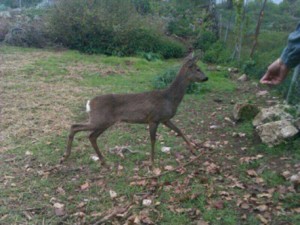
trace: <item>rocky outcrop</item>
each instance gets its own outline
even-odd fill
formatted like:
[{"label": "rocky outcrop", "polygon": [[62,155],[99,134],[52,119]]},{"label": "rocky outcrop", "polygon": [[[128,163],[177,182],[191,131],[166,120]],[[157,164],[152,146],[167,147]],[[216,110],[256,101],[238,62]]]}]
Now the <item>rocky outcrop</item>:
[{"label": "rocky outcrop", "polygon": [[254,118],[259,112],[259,108],[255,105],[246,103],[236,103],[233,110],[233,118],[235,121],[246,120],[250,120]]},{"label": "rocky outcrop", "polygon": [[284,120],[293,120],[293,118],[290,114],[285,111],[289,109],[289,106],[283,105],[275,105],[275,106],[267,108],[262,108],[253,121],[253,124],[255,127],[266,123],[275,121]]},{"label": "rocky outcrop", "polygon": [[280,121],[270,122],[256,127],[256,130],[260,137],[263,143],[265,143],[269,145],[269,146],[273,146],[281,143],[285,140],[293,137],[299,132],[291,122],[287,120],[278,120]]},{"label": "rocky outcrop", "polygon": [[286,105],[277,105],[275,106],[261,109],[260,111],[254,119],[253,124],[256,128],[256,130],[262,141],[264,143],[270,146],[277,145],[281,143],[285,140],[295,137],[299,133],[299,129],[294,124],[295,120],[293,116],[288,112],[291,107]]}]

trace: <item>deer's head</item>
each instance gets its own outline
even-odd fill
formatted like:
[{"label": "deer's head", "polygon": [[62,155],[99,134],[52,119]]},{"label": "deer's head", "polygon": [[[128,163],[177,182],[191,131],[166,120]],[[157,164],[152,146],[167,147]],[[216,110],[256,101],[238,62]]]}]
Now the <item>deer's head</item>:
[{"label": "deer's head", "polygon": [[208,81],[208,77],[205,74],[196,63],[198,60],[198,58],[194,57],[190,59],[185,63],[186,70],[186,74],[188,79],[192,82],[203,82]]}]

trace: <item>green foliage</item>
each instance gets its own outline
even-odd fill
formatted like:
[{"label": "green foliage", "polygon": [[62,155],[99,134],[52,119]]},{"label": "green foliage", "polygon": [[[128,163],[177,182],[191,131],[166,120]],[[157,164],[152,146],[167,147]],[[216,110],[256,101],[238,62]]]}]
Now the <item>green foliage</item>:
[{"label": "green foliage", "polygon": [[20,2],[22,7],[29,7],[34,6],[41,2],[43,0],[20,0],[22,1],[18,0],[3,0],[2,3],[3,4],[6,6],[13,8],[16,8],[20,6]]},{"label": "green foliage", "polygon": [[258,79],[263,74],[266,69],[265,66],[257,64],[255,60],[251,59],[244,61],[242,65],[242,70],[245,74],[249,75]]},{"label": "green foliage", "polygon": [[49,33],[54,40],[61,43],[65,46],[88,53],[102,53],[110,55],[119,55],[117,56],[132,55],[141,52],[150,52],[162,55],[164,58],[177,57],[182,57],[185,50],[183,45],[163,35],[154,25],[149,27],[145,20],[139,14],[131,0],[125,0],[121,3],[117,0],[107,0],[99,1],[93,0],[88,2],[79,0],[61,0],[52,11],[48,20],[49,28]]},{"label": "green foliage", "polygon": [[178,36],[186,38],[191,36],[195,35],[195,32],[191,29],[189,20],[185,19],[176,19],[169,22],[167,29],[169,33],[174,34]]},{"label": "green foliage", "polygon": [[203,59],[205,62],[212,63],[218,63],[220,64],[228,62],[230,57],[230,53],[225,44],[219,41],[214,43],[210,46],[210,47],[204,54]]},{"label": "green foliage", "polygon": [[[156,89],[163,89],[167,87],[172,83],[179,71],[180,67],[176,66],[177,67],[172,67],[168,69],[161,74],[154,78],[153,83],[153,88]],[[188,94],[192,94],[199,93],[200,89],[200,84],[195,83],[191,83],[187,88],[186,93]]]},{"label": "green foliage", "polygon": [[138,13],[143,15],[148,14],[152,12],[151,6],[149,0],[132,0],[133,3]]},{"label": "green foliage", "polygon": [[0,4],[0,11],[4,11],[8,9],[7,8],[4,4]]},{"label": "green foliage", "polygon": [[195,49],[200,49],[204,51],[207,51],[217,40],[217,38],[213,32],[209,31],[202,31],[200,34],[200,35],[196,40],[193,45]]},{"label": "green foliage", "polygon": [[158,54],[150,52],[140,52],[137,54],[148,61],[155,61],[161,59],[161,56]]},{"label": "green foliage", "polygon": [[262,174],[263,179],[265,180],[267,184],[274,187],[275,186],[281,185],[285,182],[284,178],[280,175],[273,171],[272,171],[266,170],[268,171],[264,171]]}]

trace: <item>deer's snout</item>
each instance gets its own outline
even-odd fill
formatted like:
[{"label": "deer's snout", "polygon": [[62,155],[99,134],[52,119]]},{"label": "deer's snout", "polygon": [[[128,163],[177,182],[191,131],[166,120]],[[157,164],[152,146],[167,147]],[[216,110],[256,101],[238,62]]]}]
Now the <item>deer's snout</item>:
[{"label": "deer's snout", "polygon": [[204,77],[206,78],[202,79],[202,82],[208,81],[208,77]]}]

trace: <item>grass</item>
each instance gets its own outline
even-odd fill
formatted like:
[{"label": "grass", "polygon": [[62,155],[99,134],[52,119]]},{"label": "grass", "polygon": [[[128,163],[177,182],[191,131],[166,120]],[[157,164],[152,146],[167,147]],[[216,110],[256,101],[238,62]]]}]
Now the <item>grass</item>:
[{"label": "grass", "polygon": [[[42,50],[1,46],[0,50],[3,61],[1,65],[0,85],[5,91],[1,93],[4,100],[0,105],[3,122],[0,132],[1,145],[0,150],[0,224],[91,224],[106,215],[112,209],[135,202],[128,216],[139,217],[140,220],[150,220],[155,224],[192,224],[202,220],[214,225],[259,224],[256,211],[252,208],[247,211],[240,209],[237,203],[245,194],[253,193],[252,186],[256,185],[264,192],[271,188],[276,189],[272,197],[274,207],[268,211],[273,217],[270,221],[283,221],[287,224],[293,224],[299,217],[293,210],[299,206],[297,202],[298,194],[279,193],[278,186],[289,187],[290,183],[281,177],[280,172],[289,169],[295,172],[295,166],[299,157],[299,139],[295,140],[274,148],[269,148],[255,141],[252,124],[247,122],[232,127],[224,121],[224,117],[229,117],[232,109],[231,101],[247,98],[251,93],[246,96],[240,93],[237,83],[229,79],[225,71],[207,71],[206,65],[199,63],[209,76],[209,82],[203,84],[203,90],[197,95],[186,95],[174,119],[175,124],[191,139],[200,142],[211,141],[217,148],[203,151],[203,157],[180,172],[171,172],[157,179],[151,179],[144,183],[132,183],[132,178],[150,175],[149,166],[150,143],[148,130],[144,125],[128,124],[117,124],[100,136],[98,143],[107,160],[112,166],[111,170],[107,170],[90,158],[94,153],[85,134],[81,133],[76,136],[70,157],[64,165],[57,166],[65,148],[70,124],[86,120],[87,116],[84,110],[86,100],[98,94],[109,93],[125,93],[151,90],[153,78],[168,68],[181,64],[180,60],[154,61],[150,62],[142,58],[130,57],[111,57],[100,55],[84,55],[74,51],[64,51]],[[160,126],[158,130],[158,140],[156,146],[155,167],[164,172],[167,165],[175,167],[190,160],[191,156],[182,140],[170,132],[167,128]],[[245,172],[250,169],[258,170],[267,165],[260,175],[265,180],[264,184],[256,184]],[[109,152],[116,146],[124,146],[138,153],[124,153],[119,155]],[[263,153],[263,158],[247,164],[240,163],[239,158],[255,156]],[[58,216],[53,208],[55,203],[64,204],[64,216]],[[214,163],[220,167],[220,172],[207,172],[206,162]],[[245,190],[232,187],[235,179],[245,184]],[[142,202],[146,197],[154,201],[150,207],[143,206]],[[286,215],[277,216],[276,206],[282,206]],[[160,151],[162,146],[171,146],[171,153],[167,154]],[[247,134],[243,139],[231,136],[233,132]],[[113,222],[124,223],[127,218],[114,218]],[[117,193],[117,198],[112,199],[109,193],[110,189]],[[211,124],[221,127],[218,129],[210,129]],[[279,157],[287,157],[288,161],[281,162]],[[226,196],[219,193],[228,192]],[[246,151],[240,148],[247,147]]]}]

